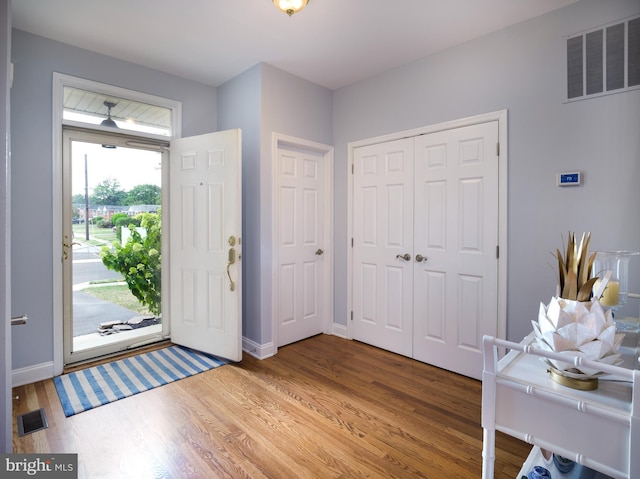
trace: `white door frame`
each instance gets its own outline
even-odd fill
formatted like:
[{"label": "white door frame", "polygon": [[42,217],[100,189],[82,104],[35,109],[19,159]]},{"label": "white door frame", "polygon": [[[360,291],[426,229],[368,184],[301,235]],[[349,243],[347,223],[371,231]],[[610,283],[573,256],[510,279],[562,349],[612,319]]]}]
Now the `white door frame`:
[{"label": "white door frame", "polygon": [[[487,113],[389,134],[348,143],[348,165],[350,178],[348,182],[348,237],[350,243],[353,236],[353,179],[354,151],[359,147],[375,144],[452,129],[493,121],[498,121],[499,152],[498,193],[498,219],[499,229],[498,233],[499,247],[498,270],[498,317],[497,338],[506,339],[507,297],[507,199],[508,159],[507,128],[508,110],[502,110]],[[353,308],[353,248],[349,244],[347,259],[347,313],[346,322],[347,338],[353,339],[351,320]]]},{"label": "white door frame", "polygon": [[278,325],[276,319],[279,293],[278,268],[279,261],[277,243],[277,235],[279,224],[279,213],[280,209],[278,192],[280,186],[277,163],[279,147],[294,147],[319,153],[323,155],[325,164],[324,177],[324,189],[323,194],[325,199],[324,238],[324,244],[328,246],[324,252],[325,274],[325,282],[323,286],[325,293],[324,303],[323,307],[326,312],[327,318],[323,328],[325,333],[330,333],[333,314],[333,269],[334,253],[333,226],[334,182],[333,178],[334,166],[334,150],[333,146],[289,136],[274,132],[272,136],[272,203],[271,207],[272,227],[272,281],[271,286],[272,310],[271,314],[272,322],[273,354],[277,354],[277,343]]},{"label": "white door frame", "polygon": [[[115,335],[95,339],[91,337],[80,349],[73,349],[74,340],[71,325],[73,319],[67,308],[71,308],[73,303],[72,294],[69,283],[71,279],[70,273],[72,266],[68,260],[63,260],[63,295],[70,294],[63,299],[64,312],[63,317],[64,329],[64,360],[67,365],[88,360],[107,354],[111,354],[114,349],[125,348],[129,349],[138,345],[163,339],[169,336],[169,321],[163,321],[160,327],[142,328],[123,337]],[[63,172],[68,172],[72,154],[71,149],[71,142],[82,142],[98,144],[107,142],[116,146],[132,149],[138,149],[157,152],[161,157],[162,177],[162,192],[168,192],[168,180],[169,156],[167,146],[168,142],[158,143],[144,142],[129,135],[123,135],[85,129],[63,128],[63,152],[67,150],[63,157]],[[63,178],[63,209],[62,213],[63,223],[63,236],[71,238],[70,233],[65,234],[64,227],[70,227],[71,178]],[[162,212],[163,229],[162,236],[162,258],[169,258],[168,251],[168,209],[163,207]],[[168,285],[168,260],[165,260],[166,265],[161,272],[163,285]],[[168,311],[168,303],[164,294],[162,300],[162,311]],[[165,193],[164,197],[165,202],[169,196]]]},{"label": "white door frame", "polygon": [[166,107],[172,110],[172,130],[173,136],[169,138],[148,134],[137,134],[133,131],[131,137],[146,137],[166,141],[181,137],[182,113],[181,102],[75,77],[53,72],[52,118],[52,192],[52,216],[53,220],[52,231],[53,295],[53,363],[47,365],[46,370],[39,370],[36,380],[56,376],[62,374],[64,367],[63,331],[62,266],[62,177],[62,159],[63,125],[78,126],[88,129],[99,131],[113,131],[99,125],[93,126],[87,124],[63,120],[63,95],[65,86],[72,86],[87,90],[130,99]]}]

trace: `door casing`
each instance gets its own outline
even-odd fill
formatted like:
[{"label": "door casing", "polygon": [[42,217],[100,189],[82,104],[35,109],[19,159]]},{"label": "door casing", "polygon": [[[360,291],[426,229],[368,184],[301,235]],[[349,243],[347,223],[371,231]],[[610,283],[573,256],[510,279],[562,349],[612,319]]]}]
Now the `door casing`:
[{"label": "door casing", "polygon": [[327,246],[324,250],[324,258],[325,268],[323,289],[325,293],[323,308],[325,312],[325,320],[324,329],[325,333],[330,333],[333,314],[333,270],[334,252],[333,229],[333,190],[334,150],[332,146],[277,133],[272,134],[272,202],[271,206],[272,228],[272,278],[271,285],[272,321],[273,355],[277,352],[278,325],[277,321],[279,289],[278,267],[279,263],[277,240],[277,233],[280,223],[279,214],[280,208],[278,191],[280,186],[277,163],[279,147],[292,147],[319,153],[324,156],[324,190],[323,194],[325,199],[324,242]]},{"label": "door casing", "polygon": [[353,211],[353,178],[351,174],[354,163],[355,149],[360,147],[443,131],[493,121],[498,121],[499,154],[498,189],[498,236],[499,246],[498,269],[498,313],[497,336],[501,338],[506,338],[507,286],[507,259],[508,255],[507,232],[507,190],[508,140],[507,130],[508,110],[503,110],[497,111],[432,125],[352,142],[348,144],[348,161],[350,178],[348,182],[348,236],[350,245],[347,254],[347,308],[345,321],[347,338],[352,339],[353,335],[351,322],[353,307],[353,249],[350,242],[353,237],[354,222]]},{"label": "door casing", "polygon": [[[65,323],[64,334],[64,363],[69,364],[88,360],[95,357],[110,354],[121,346],[130,348],[137,344],[155,341],[168,337],[169,331],[168,321],[164,321],[160,332],[151,336],[149,334],[124,341],[116,335],[103,338],[97,346],[84,350],[74,351],[72,347],[73,339],[69,322],[72,321],[70,308],[72,303],[70,285],[66,285],[71,279],[70,271],[72,267],[69,260],[62,260],[64,278],[63,283],[63,318]],[[63,133],[63,156],[63,162],[71,162],[70,146],[73,141],[93,143],[107,143],[123,147],[156,150],[161,153],[162,171],[162,191],[168,192],[168,152],[165,146],[167,143],[148,143],[127,135],[117,135],[100,132],[95,132],[84,129],[64,128]],[[71,230],[65,231],[65,227],[71,225],[70,209],[71,195],[69,190],[71,179],[62,177],[62,181],[69,182],[63,189],[62,231],[63,238],[71,243]],[[162,238],[163,258],[168,258],[168,247],[167,234],[163,231]],[[167,266],[166,260],[162,272],[162,283],[167,284]],[[162,219],[164,226],[168,225],[168,215],[167,208],[163,208]],[[70,171],[67,163],[63,168],[63,172]],[[163,299],[163,311],[167,307]],[[165,193],[163,200],[167,201],[167,194]]]},{"label": "door casing", "polygon": [[[62,144],[63,140],[62,131],[64,125],[79,125],[63,120],[63,94],[65,86],[74,86],[84,90],[100,92],[117,97],[124,97],[143,102],[165,106],[172,109],[172,138],[160,137],[156,135],[147,134],[131,135],[131,137],[145,138],[168,141],[182,136],[182,115],[181,102],[88,80],[54,72],[53,77],[52,112],[52,217],[53,221],[52,232],[52,238],[53,300],[52,305],[53,327],[53,359],[52,363],[40,367],[27,379],[30,383],[62,374],[64,366],[63,329],[63,298],[62,271],[62,223]],[[81,124],[88,129],[98,131],[112,131],[111,128]]]}]

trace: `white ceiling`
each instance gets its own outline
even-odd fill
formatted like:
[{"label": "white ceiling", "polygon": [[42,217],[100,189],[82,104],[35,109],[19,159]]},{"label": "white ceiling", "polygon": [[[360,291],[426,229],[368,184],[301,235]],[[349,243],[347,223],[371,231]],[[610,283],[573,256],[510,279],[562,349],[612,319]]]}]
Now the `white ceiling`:
[{"label": "white ceiling", "polygon": [[573,3],[578,0],[311,0],[306,9],[290,18],[275,8],[270,0],[12,0],[13,27],[18,29],[214,86],[222,84],[261,61],[331,89],[340,88],[384,71]]}]

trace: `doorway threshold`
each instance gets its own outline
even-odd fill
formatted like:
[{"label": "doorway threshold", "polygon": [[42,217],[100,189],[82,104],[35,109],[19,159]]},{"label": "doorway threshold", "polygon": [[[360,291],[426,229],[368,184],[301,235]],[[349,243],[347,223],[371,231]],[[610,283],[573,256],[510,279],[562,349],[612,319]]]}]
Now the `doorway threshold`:
[{"label": "doorway threshold", "polygon": [[123,331],[116,334],[105,336],[95,333],[79,336],[73,338],[73,347],[74,353],[79,352],[83,352],[88,350],[101,348],[123,342],[131,343],[122,349],[130,349],[153,342],[166,339],[162,333],[162,324],[153,325],[129,331]]}]

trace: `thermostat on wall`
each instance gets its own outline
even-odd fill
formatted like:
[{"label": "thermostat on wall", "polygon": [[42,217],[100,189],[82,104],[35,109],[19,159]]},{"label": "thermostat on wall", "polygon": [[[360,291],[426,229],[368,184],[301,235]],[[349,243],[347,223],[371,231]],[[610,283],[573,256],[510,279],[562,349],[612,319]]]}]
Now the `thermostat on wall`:
[{"label": "thermostat on wall", "polygon": [[577,186],[581,184],[582,178],[582,172],[565,172],[563,173],[557,173],[557,186]]}]

